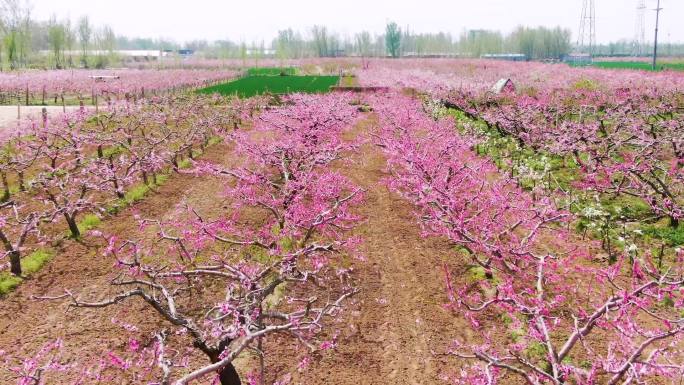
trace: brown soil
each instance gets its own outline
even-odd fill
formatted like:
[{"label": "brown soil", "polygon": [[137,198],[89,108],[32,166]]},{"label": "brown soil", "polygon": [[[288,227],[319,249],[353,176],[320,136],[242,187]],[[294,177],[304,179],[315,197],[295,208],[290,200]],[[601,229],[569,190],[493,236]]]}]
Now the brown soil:
[{"label": "brown soil", "polygon": [[[0,347],[14,356],[27,357],[36,352],[45,342],[61,337],[64,341],[65,359],[73,358],[78,353],[81,361],[83,357],[94,357],[107,346],[115,351],[125,346],[128,341],[122,329],[111,322],[113,317],[138,326],[144,331],[151,331],[160,324],[158,315],[138,301],[128,301],[123,305],[104,311],[100,309],[69,309],[67,300],[51,301],[35,301],[32,296],[61,295],[64,289],[72,290],[75,294],[82,293],[93,295],[85,298],[98,301],[118,291],[109,285],[117,270],[110,259],[102,257],[103,241],[87,237],[83,242],[67,241],[56,252],[56,256],[39,272],[28,279],[15,291],[0,299]],[[188,201],[201,210],[214,208],[222,202],[202,198],[213,196],[222,189],[223,181],[214,178],[175,174],[147,198],[116,216],[105,221],[101,227],[106,234],[116,236],[120,239],[140,238],[139,226],[134,214],[144,218],[164,218],[171,214],[179,202]],[[229,146],[217,145],[207,149],[202,159],[218,162],[226,162]],[[0,383],[9,383],[8,372],[0,370]]]},{"label": "brown soil", "polygon": [[[367,261],[355,261],[354,268],[360,289],[340,326],[339,345],[335,351],[325,353],[306,371],[297,374],[295,367],[301,351],[289,341],[278,338],[267,341],[267,379],[276,379],[286,373],[295,371],[292,384],[347,384],[354,385],[377,384],[445,384],[440,375],[455,372],[457,363],[442,354],[454,338],[472,338],[464,321],[443,308],[446,299],[442,266],[448,260],[455,275],[464,268],[444,241],[422,238],[409,204],[388,190],[380,181],[384,176],[385,161],[379,149],[368,143],[354,157],[354,164],[339,168],[366,190],[366,202],[360,212],[367,220],[355,231],[364,238]],[[101,257],[102,242],[88,240],[83,244],[68,241],[59,253],[44,269],[0,301],[0,347],[19,356],[32,353],[50,339],[63,336],[67,352],[83,357],[84,352],[96,352],[104,346],[122,349],[127,341],[120,328],[112,324],[111,318],[115,317],[150,331],[159,325],[158,316],[142,304],[132,301],[109,311],[98,309],[69,310],[65,301],[42,302],[31,300],[31,296],[54,295],[67,288],[80,292],[100,293],[100,299],[114,292],[108,284],[116,270],[110,261]],[[148,218],[163,218],[172,212],[178,203],[185,200],[205,210],[221,207],[221,202],[206,199],[221,189],[222,181],[214,178],[175,175],[152,196],[104,223],[104,230],[121,238],[140,236],[133,212]],[[222,163],[230,162],[229,148],[223,144],[209,149],[203,158]],[[373,118],[362,122],[353,132],[359,136],[372,129]],[[7,373],[0,373],[0,383],[8,383]]]},{"label": "brown soil", "polygon": [[[397,384],[447,384],[440,376],[454,372],[458,363],[443,354],[455,338],[472,339],[463,319],[456,317],[441,306],[447,302],[444,284],[443,262],[448,261],[454,262],[454,254],[444,241],[422,238],[410,205],[405,200],[389,191],[382,181],[385,176],[386,163],[380,150],[367,143],[355,157],[355,165],[340,167],[356,184],[366,189],[364,205],[360,212],[367,220],[355,230],[364,239],[366,262],[357,261],[354,265],[355,275],[361,292],[357,294],[344,322],[340,326],[339,346],[335,351],[325,354],[306,371],[294,374],[292,384],[322,384],[358,385]],[[288,346],[273,346],[267,359],[268,381],[292,371],[292,363],[274,363],[293,349]],[[364,135],[372,129],[374,118],[361,122],[354,133]]]}]

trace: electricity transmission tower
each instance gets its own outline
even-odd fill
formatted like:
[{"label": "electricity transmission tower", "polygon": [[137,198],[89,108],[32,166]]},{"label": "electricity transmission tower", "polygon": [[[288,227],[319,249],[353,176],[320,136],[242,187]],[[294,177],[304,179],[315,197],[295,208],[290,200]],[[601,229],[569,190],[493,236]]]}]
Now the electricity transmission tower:
[{"label": "electricity transmission tower", "polygon": [[645,24],[646,14],[646,0],[637,0],[637,10],[635,26],[635,30],[633,52],[632,52],[634,56],[640,56],[644,54],[645,47],[646,43],[646,28]]},{"label": "electricity transmission tower", "polygon": [[593,55],[596,44],[596,23],[595,4],[595,0],[583,0],[582,12],[579,32],[577,44],[577,47],[580,52],[584,52]]}]

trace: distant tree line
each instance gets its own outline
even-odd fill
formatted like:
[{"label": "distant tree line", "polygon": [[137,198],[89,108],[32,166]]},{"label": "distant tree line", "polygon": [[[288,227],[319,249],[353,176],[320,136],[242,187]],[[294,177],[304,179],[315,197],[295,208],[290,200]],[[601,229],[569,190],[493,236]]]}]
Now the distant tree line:
[{"label": "distant tree line", "polygon": [[[291,28],[280,30],[270,44],[264,41],[238,42],[227,40],[195,40],[180,44],[170,40],[117,37],[119,49],[190,49],[208,58],[255,58],[273,56],[282,59],[294,59],[312,57],[356,56],[367,57],[455,56],[462,57],[479,57],[486,54],[502,54],[507,53],[524,54],[531,60],[559,59],[575,50],[570,29],[541,27],[533,28],[519,26],[508,34],[490,30],[465,30],[457,36],[445,32],[431,33],[413,33],[409,26],[401,27],[397,23],[389,22],[383,34],[374,34],[368,31],[362,31],[349,36],[342,36],[321,25],[315,25],[302,33]],[[624,40],[596,46],[594,51],[597,56],[633,56],[638,52],[644,57],[653,51],[652,45],[647,45],[636,50],[633,41]],[[684,44],[661,43],[660,54],[667,56],[684,56]]]},{"label": "distant tree line", "polygon": [[291,29],[280,31],[270,46],[280,58],[295,58],[315,56],[321,57],[348,56],[381,56],[396,57],[419,56],[450,56],[479,57],[484,54],[521,53],[532,59],[560,58],[572,50],[570,30],[558,28],[550,29],[544,27],[534,28],[520,27],[507,36],[498,31],[478,30],[464,31],[458,38],[448,33],[412,33],[409,27],[402,27],[394,22],[389,22],[383,34],[373,34],[367,31],[360,32],[351,37],[347,36],[343,37],[331,32],[324,26],[314,26],[308,35],[304,35]]},{"label": "distant tree line", "polygon": [[[491,30],[464,30],[457,36],[447,33],[418,33],[411,31],[410,26],[401,26],[394,22],[387,23],[385,30],[380,34],[363,31],[350,35],[341,35],[322,25],[315,25],[302,32],[290,28],[279,31],[271,42],[264,41],[198,40],[179,43],[174,40],[117,36],[110,26],[95,26],[86,15],[74,21],[53,16],[45,21],[33,20],[29,0],[0,0],[0,70],[34,67],[41,68],[102,68],[120,61],[117,50],[146,50],[150,51],[188,49],[197,53],[200,57],[218,59],[241,58],[245,61],[265,57],[288,59],[347,56],[370,57],[428,57],[432,56],[465,57],[480,57],[486,54],[523,54],[530,60],[559,59],[573,51],[572,34],[569,29],[540,27],[532,28],[521,26],[507,34]],[[629,39],[595,47],[594,54],[600,56],[617,56],[648,55],[652,50],[651,46],[636,47]],[[664,44],[660,45],[663,56],[684,55],[684,44]]]},{"label": "distant tree line", "polygon": [[[325,26],[316,25],[303,32],[290,29],[280,30],[275,38],[268,44],[263,41],[234,43],[226,40],[211,42],[205,40],[188,42],[185,47],[201,53],[208,58],[221,58],[273,56],[283,59],[294,59],[310,57],[327,57],[346,56],[379,57],[449,56],[460,57],[480,57],[486,54],[503,54],[507,53],[524,54],[530,60],[560,59],[575,50],[572,33],[569,29],[540,27],[533,28],[520,26],[507,34],[491,30],[465,30],[457,36],[445,32],[433,33],[413,33],[408,26],[402,27],[391,21],[386,26],[384,33],[374,34],[368,31],[363,31],[350,35],[341,36]],[[631,56],[635,54],[634,42],[624,40],[595,47],[595,54],[601,56]],[[659,45],[662,55],[679,56],[684,55],[684,44],[674,44],[664,43]],[[653,51],[651,45],[639,48],[644,56]],[[156,41],[146,40],[150,44],[156,44]]]},{"label": "distant tree line", "polygon": [[342,36],[321,25],[315,25],[304,33],[290,29],[280,30],[269,46],[262,41],[249,43],[243,42],[239,44],[226,41],[211,42],[205,41],[194,41],[186,44],[187,48],[202,52],[207,57],[213,58],[230,57],[239,57],[241,48],[247,46],[251,56],[268,54],[283,59],[293,59],[309,57],[325,57],[348,56],[378,57],[448,56],[479,57],[484,54],[513,53],[523,53],[531,59],[559,58],[572,51],[571,32],[566,29],[530,28],[520,27],[508,36],[496,31],[482,30],[465,31],[456,37],[449,33],[412,33],[409,26],[403,27],[392,21],[386,25],[384,33],[374,34],[368,31],[362,31],[350,36]]},{"label": "distant tree line", "polygon": [[[621,40],[616,42],[612,42],[607,44],[600,44],[594,48],[594,56],[619,56],[628,57],[633,56],[648,57],[653,54],[653,46],[652,42],[643,45],[639,45],[630,40]],[[673,43],[666,41],[661,41],[658,45],[658,51],[660,56],[684,56],[684,44],[678,43]]]},{"label": "distant tree line", "polygon": [[118,45],[117,37],[110,26],[94,26],[86,15],[73,22],[69,19],[58,20],[56,16],[52,16],[46,21],[33,20],[30,2],[19,0],[0,0],[0,69],[15,69],[28,67],[69,68],[80,66],[85,67],[106,67],[115,57],[115,51]]}]

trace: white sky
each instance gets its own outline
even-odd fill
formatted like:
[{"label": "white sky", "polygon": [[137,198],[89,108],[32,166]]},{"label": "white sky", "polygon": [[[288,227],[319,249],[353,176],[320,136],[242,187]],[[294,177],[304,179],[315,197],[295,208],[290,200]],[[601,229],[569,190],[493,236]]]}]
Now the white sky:
[{"label": "white sky", "polygon": [[[322,24],[343,35],[350,35],[363,29],[378,33],[382,32],[387,21],[392,20],[417,32],[450,32],[457,36],[463,29],[483,28],[509,31],[518,25],[536,26],[540,25],[568,27],[576,36],[579,25],[582,0],[345,0],[339,1],[313,0],[49,0],[31,0],[35,18],[46,19],[55,13],[59,18],[68,17],[75,19],[84,14],[88,14],[96,24],[110,24],[118,35],[171,38],[179,42],[196,39],[226,39],[250,42],[264,40],[269,43],[279,29],[290,27],[306,33],[313,24]],[[633,38],[636,15],[636,0],[596,0],[598,42]],[[661,0],[661,43],[684,41],[684,0]],[[652,40],[655,21],[655,0],[647,0],[647,40]]]}]

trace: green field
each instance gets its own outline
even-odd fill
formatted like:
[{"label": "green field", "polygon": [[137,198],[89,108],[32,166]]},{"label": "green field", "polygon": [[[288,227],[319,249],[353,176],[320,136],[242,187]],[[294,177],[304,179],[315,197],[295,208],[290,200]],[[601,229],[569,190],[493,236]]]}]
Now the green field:
[{"label": "green field", "polygon": [[[607,69],[620,69],[643,70],[652,71],[652,66],[651,62],[631,62],[609,61],[595,61],[592,65],[593,67]],[[671,70],[684,71],[684,62],[659,62],[657,65],[657,70],[667,69]]]},{"label": "green field", "polygon": [[247,69],[247,76],[282,76],[284,75],[293,76],[297,74],[297,69],[293,67],[255,67]]},{"label": "green field", "polygon": [[274,94],[305,93],[321,93],[328,92],[332,86],[336,85],[339,80],[339,76],[248,76],[229,83],[222,84],[198,90],[199,93],[206,94],[236,95],[242,98],[250,97],[267,93]]}]

